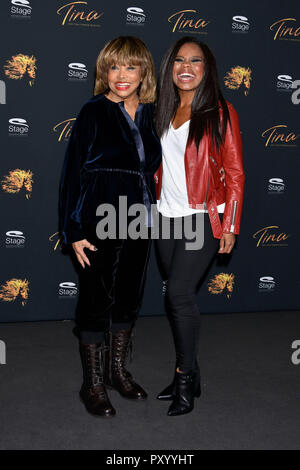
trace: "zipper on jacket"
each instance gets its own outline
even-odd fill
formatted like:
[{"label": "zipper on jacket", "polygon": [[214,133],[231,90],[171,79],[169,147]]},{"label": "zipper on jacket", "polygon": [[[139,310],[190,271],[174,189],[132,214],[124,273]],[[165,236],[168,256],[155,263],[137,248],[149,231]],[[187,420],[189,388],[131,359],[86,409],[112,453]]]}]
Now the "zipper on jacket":
[{"label": "zipper on jacket", "polygon": [[205,209],[207,209],[207,205],[206,205],[209,188],[210,178],[210,168],[208,168],[209,173],[208,176],[208,181],[206,193],[205,197],[204,206],[205,204]]},{"label": "zipper on jacket", "polygon": [[209,157],[212,161],[216,167],[217,169],[218,167],[218,166],[215,160],[212,156],[209,156]]},{"label": "zipper on jacket", "polygon": [[236,212],[237,206],[237,201],[234,201],[233,212],[231,224],[230,232],[234,233],[235,223]]}]

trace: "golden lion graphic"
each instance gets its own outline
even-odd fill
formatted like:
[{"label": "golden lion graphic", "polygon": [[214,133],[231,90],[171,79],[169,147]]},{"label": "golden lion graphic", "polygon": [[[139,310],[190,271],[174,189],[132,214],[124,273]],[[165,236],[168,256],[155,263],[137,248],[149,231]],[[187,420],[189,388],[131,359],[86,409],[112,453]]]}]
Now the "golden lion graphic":
[{"label": "golden lion graphic", "polygon": [[11,302],[16,300],[19,295],[22,299],[22,306],[24,306],[28,299],[29,283],[27,279],[22,280],[14,278],[6,282],[6,284],[0,287],[0,299],[7,302]]},{"label": "golden lion graphic", "polygon": [[224,273],[220,273],[220,274],[214,276],[214,277],[208,284],[208,291],[212,294],[217,294],[226,293],[227,298],[230,298],[232,294],[234,285],[234,276],[231,272],[231,274]]},{"label": "golden lion graphic", "polygon": [[32,86],[36,77],[36,58],[32,55],[31,57],[27,55],[21,54],[16,55],[11,57],[13,59],[8,60],[6,65],[4,67],[5,73],[10,79],[20,80],[24,77],[26,73],[28,73],[29,79],[29,85]]},{"label": "golden lion graphic", "polygon": [[227,72],[226,76],[224,78],[226,87],[230,88],[228,89],[236,90],[242,87],[244,88],[244,92],[245,96],[247,96],[250,90],[250,83],[252,78],[251,77],[252,72],[250,68],[245,68],[240,66],[236,66],[231,68],[230,72]]},{"label": "golden lion graphic", "polygon": [[29,170],[16,169],[9,172],[9,176],[7,174],[1,182],[3,190],[9,193],[15,193],[20,192],[21,188],[24,186],[27,192],[26,196],[27,200],[31,196],[33,180],[33,173]]}]

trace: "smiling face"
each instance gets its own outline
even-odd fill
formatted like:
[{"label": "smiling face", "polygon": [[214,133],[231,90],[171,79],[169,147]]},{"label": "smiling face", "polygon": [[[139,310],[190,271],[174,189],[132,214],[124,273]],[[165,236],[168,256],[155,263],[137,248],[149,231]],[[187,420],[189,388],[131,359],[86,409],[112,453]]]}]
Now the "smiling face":
[{"label": "smiling face", "polygon": [[173,69],[173,81],[179,91],[186,92],[195,92],[197,88],[200,84],[204,74],[205,68],[205,58],[202,50],[196,43],[185,43],[179,50],[174,62]]},{"label": "smiling face", "polygon": [[128,99],[137,97],[137,90],[142,80],[141,71],[141,65],[129,65],[113,64],[109,67],[107,79],[108,77],[109,92],[107,96],[112,100],[117,102]]}]

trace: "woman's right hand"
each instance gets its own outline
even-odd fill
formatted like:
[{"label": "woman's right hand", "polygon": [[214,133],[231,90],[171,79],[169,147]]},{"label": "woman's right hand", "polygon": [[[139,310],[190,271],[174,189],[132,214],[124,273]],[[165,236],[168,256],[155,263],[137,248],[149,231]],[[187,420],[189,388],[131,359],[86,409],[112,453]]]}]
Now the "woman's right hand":
[{"label": "woman's right hand", "polygon": [[88,248],[92,251],[97,251],[97,248],[85,239],[78,241],[72,243],[72,246],[75,252],[77,259],[83,268],[85,268],[85,264],[84,263],[88,264],[90,267],[90,262],[84,251],[84,248]]}]

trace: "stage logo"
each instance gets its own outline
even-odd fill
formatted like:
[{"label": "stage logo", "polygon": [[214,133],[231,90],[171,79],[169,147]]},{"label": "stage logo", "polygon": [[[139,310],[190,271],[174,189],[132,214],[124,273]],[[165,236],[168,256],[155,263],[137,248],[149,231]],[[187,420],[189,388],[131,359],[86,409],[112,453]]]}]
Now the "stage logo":
[{"label": "stage logo", "polygon": [[22,118],[10,118],[9,121],[8,131],[8,135],[12,137],[27,137],[29,132],[29,125],[28,125],[26,120]]},{"label": "stage logo", "polygon": [[284,181],[282,178],[276,178],[270,178],[268,182],[268,194],[283,194],[285,190],[285,186]]},{"label": "stage logo", "polygon": [[270,26],[270,30],[275,33],[273,37],[274,41],[278,39],[279,40],[300,41],[300,27],[297,23],[296,18],[284,18],[275,22]]},{"label": "stage logo", "polygon": [[75,283],[74,282],[66,281],[65,282],[61,282],[59,285],[58,291],[58,295],[60,299],[67,298],[72,298],[76,297],[77,293],[77,288]]},{"label": "stage logo", "polygon": [[239,15],[235,15],[237,16],[233,16],[232,21],[232,32],[235,33],[240,33],[244,34],[248,33],[250,28],[250,24],[247,17]]},{"label": "stage logo", "polygon": [[126,24],[128,25],[143,26],[145,25],[146,17],[144,10],[138,7],[128,7],[127,9],[126,20]]},{"label": "stage logo", "polygon": [[6,232],[6,236],[5,243],[6,248],[24,248],[26,239],[22,231],[15,230],[11,230]]},{"label": "stage logo", "polygon": [[225,85],[228,89],[235,90],[239,90],[243,92],[246,97],[249,94],[252,77],[252,72],[250,68],[246,68],[241,66],[237,66],[230,68],[232,69],[225,74],[224,81]]},{"label": "stage logo", "polygon": [[204,34],[208,34],[206,29],[210,22],[200,17],[199,13],[195,10],[182,10],[175,13],[168,18],[168,22],[172,24],[172,32],[176,32]]},{"label": "stage logo", "polygon": [[274,277],[270,276],[261,276],[259,280],[258,287],[258,291],[261,292],[268,292],[266,293],[274,292],[276,284]]},{"label": "stage logo", "polygon": [[58,142],[65,141],[67,141],[71,133],[72,129],[73,123],[76,119],[77,118],[70,118],[60,122],[53,127],[53,131],[58,134]]},{"label": "stage logo", "polygon": [[265,147],[297,147],[297,139],[299,138],[299,134],[296,133],[289,130],[287,125],[282,124],[278,124],[267,129],[260,135],[265,141]]},{"label": "stage logo", "polygon": [[286,233],[279,230],[279,226],[273,225],[275,226],[267,226],[260,229],[251,236],[257,241],[256,247],[280,247],[278,246],[285,247],[289,244],[285,241],[291,236]]},{"label": "stage logo", "polygon": [[235,281],[235,277],[233,273],[227,274],[229,273],[221,273],[216,275],[212,278],[208,284],[208,292],[211,294],[224,294],[228,299],[231,297],[233,290]]},{"label": "stage logo", "polygon": [[31,14],[32,8],[29,1],[27,0],[11,0],[11,17],[14,18],[26,18],[30,19],[31,18]]},{"label": "stage logo", "polygon": [[36,76],[36,59],[33,55],[31,56],[25,55],[20,53],[8,60],[7,61],[4,67],[4,72],[7,77],[14,80],[21,80],[25,77],[27,77],[29,85],[33,87]]},{"label": "stage logo", "polygon": [[277,78],[277,82],[276,87],[277,85],[277,91],[286,91],[291,92],[292,90],[292,86],[293,80],[291,76],[289,75],[280,74]]},{"label": "stage logo", "polygon": [[25,189],[26,199],[30,198],[32,192],[33,180],[33,174],[31,170],[14,169],[16,170],[10,170],[8,175],[5,175],[1,183],[3,191],[7,193],[12,194],[20,193],[23,187]]},{"label": "stage logo", "polygon": [[0,299],[4,302],[13,302],[19,300],[23,306],[27,303],[29,292],[29,283],[27,279],[22,279],[12,278],[0,286]]},{"label": "stage logo", "polygon": [[68,65],[68,80],[70,81],[83,82],[87,81],[88,75],[88,71],[85,65],[86,64],[73,62]]},{"label": "stage logo", "polygon": [[74,1],[63,5],[57,10],[57,14],[62,17],[62,25],[79,26],[87,26],[100,27],[99,20],[103,15],[103,12],[98,12],[89,8],[87,1]]}]

